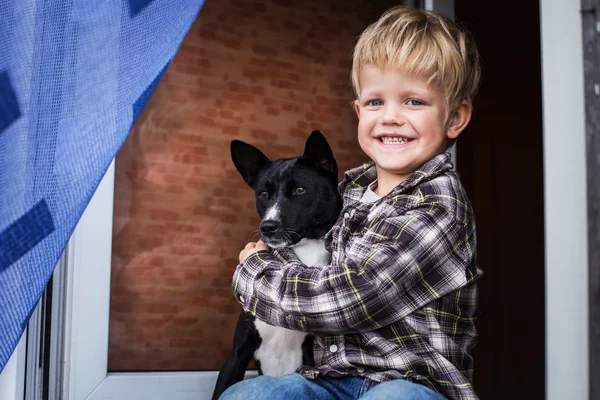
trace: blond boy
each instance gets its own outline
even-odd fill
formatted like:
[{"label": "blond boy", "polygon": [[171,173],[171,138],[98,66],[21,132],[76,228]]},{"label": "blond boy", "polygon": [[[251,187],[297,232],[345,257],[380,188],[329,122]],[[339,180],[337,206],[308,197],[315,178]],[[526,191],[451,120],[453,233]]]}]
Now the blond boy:
[{"label": "blond boy", "polygon": [[471,206],[446,151],[470,121],[473,100],[480,78],[478,52],[465,32],[449,19],[433,12],[398,7],[389,10],[363,32],[356,46],[353,60],[352,81],[356,96],[354,107],[358,116],[358,142],[372,162],[346,172],[339,188],[344,200],[344,207],[336,224],[327,236],[332,254],[331,264],[324,267],[306,267],[288,250],[277,250],[277,257],[261,242],[248,244],[240,254],[240,263],[234,275],[233,288],[244,309],[269,324],[310,332],[316,336],[314,350],[316,367],[303,367],[296,373],[277,378],[263,376],[236,384],[223,394],[222,399],[395,399],[410,400],[433,399],[477,399],[472,384],[476,332],[477,300],[476,282],[481,273],[476,264],[475,223]]}]

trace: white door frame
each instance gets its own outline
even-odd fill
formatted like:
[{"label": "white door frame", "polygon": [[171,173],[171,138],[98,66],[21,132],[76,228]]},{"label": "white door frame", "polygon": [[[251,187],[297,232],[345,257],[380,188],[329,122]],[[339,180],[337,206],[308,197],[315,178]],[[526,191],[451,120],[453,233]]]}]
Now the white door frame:
[{"label": "white door frame", "polygon": [[[589,378],[588,248],[585,121],[581,7],[580,0],[542,0],[540,4],[542,61],[545,215],[546,343],[546,391],[548,400],[576,399],[584,400],[589,398]],[[528,310],[528,312],[542,312],[542,310]],[[515,98],[516,102],[527,99]]]},{"label": "white door frame", "polygon": [[22,400],[24,397],[25,370],[26,358],[26,344],[27,330],[25,330],[15,350],[0,374],[0,399],[13,400]]}]

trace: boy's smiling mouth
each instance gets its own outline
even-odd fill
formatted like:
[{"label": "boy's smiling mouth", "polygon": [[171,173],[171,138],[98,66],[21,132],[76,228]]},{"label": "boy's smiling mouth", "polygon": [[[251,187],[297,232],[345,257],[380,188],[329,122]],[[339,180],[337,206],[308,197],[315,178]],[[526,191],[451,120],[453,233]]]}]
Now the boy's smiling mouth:
[{"label": "boy's smiling mouth", "polygon": [[379,142],[385,145],[402,145],[407,144],[415,139],[409,138],[404,136],[394,135],[383,135],[376,138]]}]

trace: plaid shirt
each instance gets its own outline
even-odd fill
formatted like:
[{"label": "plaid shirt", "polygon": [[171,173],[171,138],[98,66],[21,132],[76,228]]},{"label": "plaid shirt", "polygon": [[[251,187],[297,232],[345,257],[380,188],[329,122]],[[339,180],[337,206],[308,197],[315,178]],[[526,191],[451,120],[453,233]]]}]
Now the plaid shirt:
[{"label": "plaid shirt", "polygon": [[430,160],[387,195],[372,204],[359,201],[366,189],[376,178],[376,169],[372,162],[348,171],[340,185],[344,207],[336,224],[326,237],[332,253],[331,266],[311,267],[303,265],[291,250],[260,251],[251,255],[236,270],[233,282],[234,293],[247,312],[270,324],[316,334],[314,350],[316,367],[301,367],[300,372],[309,379],[321,374],[362,376],[379,382],[400,378],[428,386],[450,399],[478,399],[472,387],[474,345],[476,340],[475,319],[478,314],[476,280],[482,275],[476,264],[475,223],[470,203],[449,159],[449,154],[445,153]]}]

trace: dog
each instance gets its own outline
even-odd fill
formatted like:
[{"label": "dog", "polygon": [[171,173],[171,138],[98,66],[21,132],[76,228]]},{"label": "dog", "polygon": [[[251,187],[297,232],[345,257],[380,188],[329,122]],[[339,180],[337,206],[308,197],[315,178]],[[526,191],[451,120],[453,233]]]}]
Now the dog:
[{"label": "dog", "polygon": [[[258,148],[238,140],[232,141],[230,147],[233,163],[245,182],[256,192],[256,207],[261,220],[259,227],[259,238],[272,249],[290,246],[305,265],[314,266],[328,265],[330,260],[323,238],[334,224],[342,207],[342,201],[337,189],[338,166],[329,145],[322,133],[315,129],[306,141],[304,153],[296,158],[269,160]],[[256,319],[242,310],[238,320],[234,336],[234,347],[226,359],[219,373],[212,399],[217,400],[227,388],[243,379],[250,360],[254,359],[260,374],[277,377],[294,372],[302,365],[314,365],[313,350],[314,337],[306,333],[269,325]]]}]

